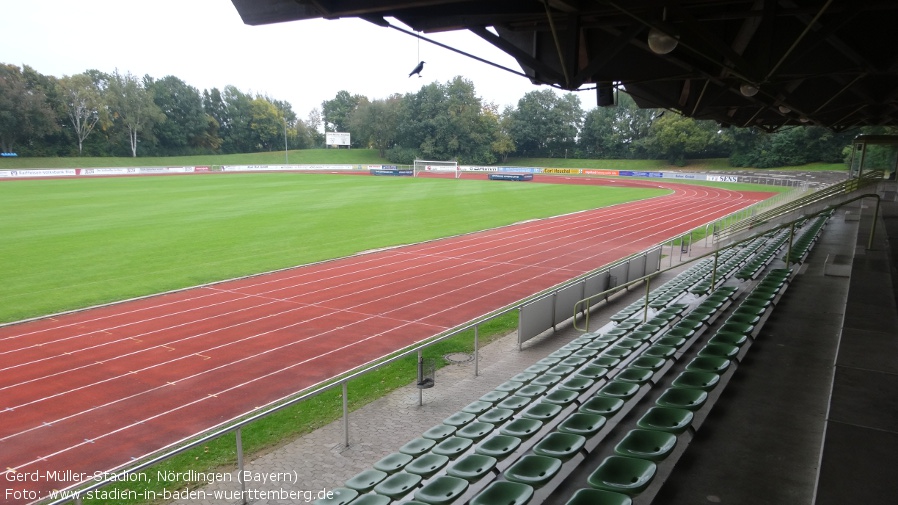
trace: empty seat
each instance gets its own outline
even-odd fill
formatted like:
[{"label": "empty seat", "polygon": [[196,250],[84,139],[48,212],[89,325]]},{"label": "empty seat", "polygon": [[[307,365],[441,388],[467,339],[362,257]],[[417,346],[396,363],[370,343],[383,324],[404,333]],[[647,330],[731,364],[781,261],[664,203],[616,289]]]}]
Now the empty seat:
[{"label": "empty seat", "polygon": [[642,340],[635,339],[629,338],[623,338],[615,343],[615,347],[629,349],[634,349],[643,344]]},{"label": "empty seat", "polygon": [[591,387],[595,382],[594,380],[584,377],[578,377],[576,376],[565,380],[558,386],[561,388],[577,392],[581,392]]},{"label": "empty seat", "polygon": [[484,402],[494,403],[503,399],[508,396],[509,392],[493,390],[485,394],[478,399]]},{"label": "empty seat", "polygon": [[579,412],[571,415],[557,426],[558,431],[564,433],[568,433],[580,435],[588,437],[593,435],[599,431],[606,423],[606,418],[599,415]]},{"label": "empty seat", "polygon": [[566,365],[555,365],[545,372],[546,374],[553,375],[559,375],[564,376],[568,375],[574,371],[577,367]]},{"label": "empty seat", "polygon": [[648,430],[657,430],[675,433],[681,433],[690,427],[694,415],[692,411],[685,409],[662,407],[651,407],[645,413],[637,422],[638,427]]},{"label": "empty seat", "polygon": [[458,412],[442,420],[444,424],[457,427],[462,426],[474,420],[477,417],[473,414],[465,412]]},{"label": "empty seat", "polygon": [[535,373],[529,373],[523,372],[517,374],[509,379],[512,381],[521,382],[526,384],[530,382],[539,375]]},{"label": "empty seat", "polygon": [[585,444],[586,438],[581,435],[559,432],[553,432],[544,438],[534,446],[533,452],[538,455],[552,457],[563,460],[567,460],[577,453]]},{"label": "empty seat", "polygon": [[632,368],[628,367],[614,376],[614,380],[624,381],[639,384],[643,384],[649,381],[654,374],[651,370],[640,368]]},{"label": "empty seat", "polygon": [[531,403],[532,401],[532,397],[512,395],[506,398],[500,402],[496,405],[497,408],[510,409],[516,411]]},{"label": "empty seat", "polygon": [[425,478],[434,474],[446,465],[449,460],[448,456],[432,453],[428,453],[420,456],[405,466],[404,471],[410,473],[420,475]]},{"label": "empty seat", "polygon": [[600,489],[580,489],[567,501],[565,505],[632,505],[632,501],[630,497],[626,495]]},{"label": "empty seat", "polygon": [[579,391],[559,388],[551,392],[544,397],[543,401],[554,403],[560,405],[567,405],[575,401],[579,396]]},{"label": "empty seat", "polygon": [[618,412],[623,406],[625,402],[622,398],[615,396],[594,396],[585,402],[579,407],[579,412],[583,413],[603,416],[607,418],[612,416]]},{"label": "empty seat", "polygon": [[504,475],[507,480],[537,487],[542,485],[549,481],[558,471],[562,465],[562,461],[556,458],[537,455],[525,455],[505,471]]},{"label": "empty seat", "polygon": [[[516,396],[527,397],[534,397],[543,394],[546,390],[548,386],[531,384],[518,389],[515,393]],[[549,375],[545,375],[541,377],[559,377],[557,376]]]},{"label": "empty seat", "polygon": [[374,492],[395,499],[406,495],[421,482],[421,476],[413,473],[399,472],[392,475],[383,480],[380,484],[374,486]]},{"label": "empty seat", "polygon": [[473,440],[469,438],[459,437],[452,436],[442,441],[432,448],[431,452],[435,454],[446,456],[450,458],[454,458],[468,449],[473,444]]},{"label": "empty seat", "polygon": [[508,435],[501,434],[494,435],[485,440],[475,448],[475,453],[492,457],[499,459],[503,459],[518,448],[522,442],[521,438]]},{"label": "empty seat", "polygon": [[493,405],[491,402],[479,401],[475,401],[462,408],[462,412],[465,412],[477,415],[481,414],[487,410],[493,407]]},{"label": "empty seat", "polygon": [[698,356],[703,356],[718,357],[728,359],[733,359],[739,352],[739,347],[733,345],[729,345],[717,343],[712,343],[708,342],[698,353]]},{"label": "empty seat", "polygon": [[544,421],[553,418],[562,410],[562,406],[547,402],[540,402],[527,407],[522,413],[522,418]]},{"label": "empty seat", "polygon": [[456,436],[476,440],[482,438],[492,431],[495,427],[493,424],[484,422],[476,421],[478,422],[472,422],[456,431]]},{"label": "empty seat", "polygon": [[437,445],[435,440],[423,438],[416,438],[407,443],[400,448],[399,452],[407,454],[416,457],[430,450],[433,446]]},{"label": "empty seat", "polygon": [[629,432],[615,447],[615,453],[622,456],[627,456],[657,461],[665,459],[675,447],[677,442],[677,437],[672,433],[654,430],[634,429]]},{"label": "empty seat", "polygon": [[432,480],[414,493],[415,499],[430,505],[441,505],[450,503],[463,493],[468,487],[468,481],[460,478],[448,476],[440,476]]},{"label": "empty seat", "polygon": [[695,388],[702,389],[706,391],[710,391],[716,386],[720,379],[720,375],[710,372],[684,371],[674,379],[671,386],[679,388]]},{"label": "empty seat", "polygon": [[461,458],[447,469],[447,475],[460,478],[470,481],[478,480],[491,471],[497,463],[497,459],[493,457],[480,454],[470,454]]},{"label": "empty seat", "polygon": [[543,424],[541,420],[520,418],[512,421],[500,428],[500,434],[521,438],[528,438],[538,431],[539,431]]},{"label": "empty seat", "polygon": [[442,424],[431,427],[422,434],[422,437],[440,441],[453,435],[457,429],[455,426]]},{"label": "empty seat", "polygon": [[509,380],[501,384],[494,389],[498,391],[512,392],[518,389],[524,385],[523,383]]},{"label": "empty seat", "polygon": [[358,497],[350,503],[353,505],[388,505],[392,501],[391,497],[383,495],[377,494],[365,494]]},{"label": "empty seat", "polygon": [[407,464],[413,460],[413,456],[402,453],[393,453],[386,456],[373,465],[375,469],[391,474],[400,470]]},{"label": "empty seat", "polygon": [[619,358],[611,356],[599,356],[591,361],[589,365],[592,365],[609,368],[614,366],[621,362]]},{"label": "empty seat", "polygon": [[487,423],[496,424],[502,423],[510,418],[514,415],[514,410],[496,407],[496,408],[491,409],[478,417],[478,421]]},{"label": "empty seat", "polygon": [[692,410],[696,410],[702,407],[706,401],[708,396],[706,391],[699,389],[672,387],[666,390],[656,401],[656,405],[663,407],[676,408],[680,408]]},{"label": "empty seat", "polygon": [[668,358],[672,356],[676,353],[677,349],[675,347],[653,344],[646,349],[642,354],[644,356],[655,357]]},{"label": "empty seat", "polygon": [[703,371],[721,374],[727,370],[731,364],[730,360],[725,358],[713,356],[697,356],[688,363],[686,367],[686,371]]},{"label": "empty seat", "polygon": [[681,337],[671,336],[663,336],[655,342],[657,345],[673,347],[678,349],[686,343],[686,339]]},{"label": "empty seat", "polygon": [[358,496],[358,491],[347,488],[335,488],[329,493],[329,497],[317,499],[314,503],[316,505],[346,505]]},{"label": "empty seat", "polygon": [[642,330],[638,330],[630,333],[627,337],[629,340],[645,341],[651,338],[654,334],[654,332],[646,331]]},{"label": "empty seat", "polygon": [[587,365],[577,371],[576,376],[583,377],[595,380],[599,379],[607,374],[608,368],[595,365]]},{"label": "empty seat", "polygon": [[561,365],[578,367],[583,365],[587,360],[587,358],[581,357],[569,357],[562,360],[557,364]]},{"label": "empty seat", "polygon": [[533,494],[533,487],[528,485],[515,482],[503,481],[498,481],[492,483],[469,502],[469,505],[524,505],[529,501]]},{"label": "empty seat", "polygon": [[640,493],[649,485],[655,474],[657,467],[654,462],[642,459],[614,455],[606,458],[588,478],[589,485],[594,488],[603,489],[633,495]]},{"label": "empty seat", "polygon": [[547,388],[557,383],[561,380],[562,376],[549,374],[545,374],[533,380],[530,385],[525,387],[518,390],[518,395],[523,390],[529,387],[543,387],[542,391],[544,392],[546,388]]},{"label": "empty seat", "polygon": [[648,356],[640,356],[631,361],[629,368],[643,369],[655,371],[659,370],[666,363],[666,359],[664,358]]},{"label": "empty seat", "polygon": [[726,344],[741,347],[749,339],[745,334],[722,331],[719,331],[707,342],[717,344]]},{"label": "empty seat", "polygon": [[354,476],[345,482],[346,487],[357,491],[361,493],[365,493],[371,490],[379,483],[387,477],[388,473],[375,469],[368,469]]}]

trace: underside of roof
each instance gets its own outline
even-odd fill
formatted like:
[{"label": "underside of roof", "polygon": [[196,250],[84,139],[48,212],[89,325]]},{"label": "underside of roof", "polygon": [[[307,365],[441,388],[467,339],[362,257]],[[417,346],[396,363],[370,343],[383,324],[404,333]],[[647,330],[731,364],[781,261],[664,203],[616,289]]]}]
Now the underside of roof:
[{"label": "underside of roof", "polygon": [[[674,109],[688,116],[740,127],[757,126],[773,132],[785,125],[820,124],[838,131],[864,125],[898,125],[898,1],[892,0],[481,0],[232,0],[245,23],[255,25],[318,18],[358,17],[388,27],[391,18],[423,33],[468,29],[514,58],[531,81],[570,90],[596,88],[597,102],[604,105],[612,87],[621,86],[642,106]],[[648,44],[649,32],[667,48]],[[669,53],[659,54],[674,45]]]}]

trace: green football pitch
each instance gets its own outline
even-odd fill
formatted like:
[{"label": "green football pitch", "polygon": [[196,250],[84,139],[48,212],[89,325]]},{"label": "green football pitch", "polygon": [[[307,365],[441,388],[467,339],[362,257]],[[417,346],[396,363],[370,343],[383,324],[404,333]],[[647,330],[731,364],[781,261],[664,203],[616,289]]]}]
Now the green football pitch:
[{"label": "green football pitch", "polygon": [[4,262],[0,294],[0,322],[6,322],[354,254],[365,250],[417,242],[666,194],[665,190],[602,187],[598,186],[307,174],[213,174],[208,175],[5,181],[0,184],[0,256]]}]

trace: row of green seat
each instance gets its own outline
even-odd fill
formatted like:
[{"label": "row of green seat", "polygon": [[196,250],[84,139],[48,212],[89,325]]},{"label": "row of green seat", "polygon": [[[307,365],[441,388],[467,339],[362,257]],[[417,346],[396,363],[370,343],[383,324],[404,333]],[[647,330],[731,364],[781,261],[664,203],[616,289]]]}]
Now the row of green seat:
[{"label": "row of green seat", "polygon": [[776,254],[783,246],[788,238],[788,232],[784,230],[780,230],[774,234],[770,243],[763,248],[752,260],[747,262],[735,275],[736,279],[745,280],[754,279],[759,273],[767,267],[774,258]]},{"label": "row of green seat", "polygon": [[821,215],[814,219],[810,225],[802,228],[800,236],[794,240],[790,252],[786,254],[785,261],[790,264],[797,263],[801,263],[807,255],[810,249],[816,240],[830,215]]}]

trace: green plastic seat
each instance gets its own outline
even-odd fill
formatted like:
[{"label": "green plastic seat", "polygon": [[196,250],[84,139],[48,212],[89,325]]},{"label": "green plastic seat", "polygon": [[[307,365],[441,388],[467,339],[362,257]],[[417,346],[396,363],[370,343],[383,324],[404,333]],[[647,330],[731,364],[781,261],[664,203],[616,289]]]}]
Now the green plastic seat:
[{"label": "green plastic seat", "polygon": [[708,391],[712,390],[716,386],[720,379],[720,375],[710,372],[684,371],[674,379],[671,386],[678,388],[696,388]]},{"label": "green plastic seat", "polygon": [[485,394],[478,399],[484,402],[494,403],[503,399],[508,396],[509,392],[493,390]]},{"label": "green plastic seat", "polygon": [[736,346],[709,342],[698,352],[698,356],[705,356],[725,358],[729,360],[734,358],[739,352],[739,347]]},{"label": "green plastic seat", "polygon": [[598,349],[588,348],[582,348],[570,354],[572,358],[584,358],[588,359],[594,357],[599,351]]},{"label": "green plastic seat", "polygon": [[539,360],[534,364],[539,365],[543,365],[552,366],[556,364],[560,361],[561,361],[561,358],[553,358],[547,357]]},{"label": "green plastic seat", "polygon": [[642,345],[643,341],[641,340],[630,338],[623,338],[615,343],[615,347],[630,349],[634,349]]},{"label": "green plastic seat", "polygon": [[629,368],[642,369],[650,370],[654,372],[662,368],[667,361],[666,359],[658,357],[644,356],[639,356],[630,363]]},{"label": "green plastic seat", "polygon": [[517,390],[524,385],[523,383],[509,380],[501,384],[494,389],[498,391],[508,392],[510,393]]},{"label": "green plastic seat", "polygon": [[475,453],[500,459],[504,458],[516,450],[520,446],[522,442],[521,438],[507,435],[500,434],[494,435],[485,440],[475,448]]},{"label": "green plastic seat", "polygon": [[493,407],[493,405],[491,402],[479,401],[475,401],[462,408],[462,412],[465,412],[477,415],[479,415]]},{"label": "green plastic seat", "polygon": [[720,357],[708,356],[698,356],[694,358],[687,364],[686,369],[688,371],[711,372],[721,374],[729,368],[731,361],[728,359]]},{"label": "green plastic seat", "polygon": [[567,405],[575,401],[579,396],[579,392],[574,390],[560,388],[551,392],[544,397],[543,401],[560,405]]},{"label": "green plastic seat", "polygon": [[578,350],[582,347],[582,344],[577,343],[573,342],[569,342],[569,343],[561,347],[560,350],[565,350],[569,351],[574,352]]},{"label": "green plastic seat", "polygon": [[384,495],[376,494],[365,494],[358,497],[350,503],[352,505],[387,505],[393,500],[389,497]]},{"label": "green plastic seat", "polygon": [[594,349],[600,351],[608,347],[611,344],[608,342],[598,341],[594,341],[584,345],[584,349]]},{"label": "green plastic seat", "polygon": [[623,347],[619,347],[615,345],[603,351],[603,356],[609,356],[615,358],[621,359],[626,357],[630,355],[634,350],[629,348]]},{"label": "green plastic seat", "polygon": [[695,333],[695,329],[693,328],[676,327],[669,330],[662,335],[665,337],[677,337],[685,339],[691,338]]},{"label": "green plastic seat", "polygon": [[626,400],[633,397],[640,390],[640,385],[635,383],[615,380],[611,380],[596,392],[598,396],[603,396],[622,399]]},{"label": "green plastic seat", "polygon": [[621,361],[620,358],[615,357],[611,356],[600,356],[590,362],[590,366],[591,365],[608,368],[614,367],[616,365]]},{"label": "green plastic seat", "polygon": [[476,421],[465,426],[456,431],[456,436],[475,440],[479,440],[491,432],[495,426],[490,423]]},{"label": "green plastic seat", "polygon": [[431,453],[427,453],[420,456],[404,467],[404,472],[420,475],[425,479],[433,475],[445,466],[449,460],[449,456]]},{"label": "green plastic seat", "polygon": [[513,395],[503,400],[496,405],[497,408],[509,409],[515,411],[516,411],[531,403],[533,399],[532,397]]},{"label": "green plastic seat", "polygon": [[399,472],[392,475],[383,480],[380,484],[374,486],[374,492],[395,499],[407,495],[412,489],[416,488],[421,481],[421,476],[413,473]]},{"label": "green plastic seat", "polygon": [[728,323],[736,323],[754,326],[760,322],[761,316],[756,314],[751,314],[734,312],[726,321]]},{"label": "green plastic seat", "polygon": [[444,424],[457,427],[462,426],[472,421],[476,418],[475,414],[464,412],[458,412],[442,420]]},{"label": "green plastic seat", "polygon": [[373,465],[375,469],[391,474],[397,472],[414,459],[413,456],[402,453],[393,453],[384,457]]},{"label": "green plastic seat", "polygon": [[736,322],[726,321],[717,331],[738,333],[746,336],[750,336],[754,330],[754,325]]},{"label": "green plastic seat", "polygon": [[649,381],[654,374],[651,370],[628,367],[614,376],[614,380],[637,383],[635,384],[643,384]]},{"label": "green plastic seat", "polygon": [[547,402],[540,402],[527,407],[521,414],[523,418],[544,421],[548,420],[554,417],[559,413],[560,413],[563,407],[559,405]]},{"label": "green plastic seat", "polygon": [[548,435],[539,442],[533,448],[533,452],[538,455],[557,458],[563,461],[569,459],[578,452],[585,444],[586,438],[581,435],[558,432],[553,432]]},{"label": "green plastic seat", "polygon": [[532,486],[515,482],[505,481],[498,481],[492,483],[469,502],[469,505],[524,505],[532,498],[534,490]]},{"label": "green plastic seat", "polygon": [[430,450],[433,446],[437,445],[435,440],[423,438],[416,438],[403,445],[399,450],[399,452],[416,457]]},{"label": "green plastic seat", "polygon": [[711,343],[731,345],[740,347],[746,343],[748,339],[746,335],[739,333],[719,331],[707,342]]},{"label": "green plastic seat", "polygon": [[559,375],[545,374],[533,380],[529,386],[526,386],[518,390],[518,394],[522,395],[521,391],[527,389],[528,387],[537,388],[542,388],[542,390],[536,394],[540,394],[543,392],[549,387],[559,382],[563,377]]},{"label": "green plastic seat", "polygon": [[440,424],[432,427],[425,431],[422,435],[422,437],[435,440],[440,441],[453,435],[457,428],[454,426],[444,424]]},{"label": "green plastic seat", "polygon": [[524,373],[531,373],[540,374],[545,373],[546,370],[550,368],[550,365],[538,364],[534,364],[524,369]]},{"label": "green plastic seat", "polygon": [[432,448],[431,453],[446,456],[450,458],[454,458],[465,451],[473,444],[473,440],[469,438],[459,437],[452,436],[442,441]]},{"label": "green plastic seat", "polygon": [[567,417],[563,422],[559,424],[557,428],[559,432],[580,435],[587,437],[594,435],[606,424],[606,418],[599,415],[577,412]]},{"label": "green plastic seat", "polygon": [[671,433],[661,431],[638,429],[633,429],[615,446],[615,453],[621,456],[625,456],[658,461],[665,459],[675,447],[677,443],[677,436]]},{"label": "green plastic seat", "polygon": [[478,421],[493,424],[498,424],[506,421],[514,415],[514,410],[496,407],[496,408],[491,409],[478,417]]},{"label": "green plastic seat", "polygon": [[530,382],[534,379],[540,375],[533,373],[529,373],[523,372],[517,374],[508,380],[519,382],[526,384]]},{"label": "green plastic seat", "polygon": [[[547,390],[547,386],[531,384],[518,389],[515,393],[516,396],[525,397],[529,397],[531,398],[543,394]],[[558,377],[549,375],[543,377]]]},{"label": "green plastic seat", "polygon": [[470,482],[478,480],[491,471],[497,463],[497,459],[493,457],[479,454],[470,454],[461,458],[455,463],[448,468],[447,473],[450,476],[461,478]]},{"label": "green plastic seat", "polygon": [[694,411],[702,407],[705,403],[708,397],[707,392],[701,389],[671,387],[659,396],[655,403],[661,407],[689,409]]},{"label": "green plastic seat", "polygon": [[581,357],[569,357],[562,360],[558,363],[559,365],[568,366],[578,367],[583,365],[587,360],[587,358]]},{"label": "green plastic seat", "polygon": [[358,491],[352,489],[339,487],[332,490],[331,491],[328,498],[319,498],[313,503],[316,505],[346,505],[359,495]]},{"label": "green plastic seat", "polygon": [[368,469],[352,477],[345,482],[346,487],[357,491],[360,493],[365,493],[371,490],[379,483],[387,477],[388,473],[374,469]]},{"label": "green plastic seat", "polygon": [[643,331],[652,333],[656,333],[663,327],[660,325],[652,324],[647,322],[639,325],[636,329],[636,331]]},{"label": "green plastic seat", "polygon": [[562,359],[570,355],[572,351],[559,349],[549,354],[548,357]]},{"label": "green plastic seat", "polygon": [[565,365],[555,365],[545,372],[546,374],[551,375],[559,375],[564,376],[568,375],[574,371],[577,367]]},{"label": "green plastic seat", "polygon": [[650,407],[642,417],[637,422],[637,426],[647,430],[658,430],[673,433],[681,433],[687,430],[690,426],[694,415],[691,410],[665,407]]},{"label": "green plastic seat", "polygon": [[736,315],[748,317],[753,318],[757,317],[759,322],[761,316],[762,316],[768,311],[768,307],[760,305],[746,304],[741,304],[733,313],[734,317]]},{"label": "green plastic seat", "polygon": [[512,421],[500,428],[500,434],[520,438],[528,438],[534,434],[542,428],[543,422],[539,420],[519,418]]},{"label": "green plastic seat", "polygon": [[560,459],[549,457],[529,454],[524,456],[505,471],[504,475],[507,480],[538,487],[549,481],[560,469],[563,463]]},{"label": "green plastic seat", "polygon": [[657,345],[673,347],[678,349],[686,343],[686,339],[681,337],[671,336],[664,336],[655,341]]},{"label": "green plastic seat", "polygon": [[574,376],[576,377],[569,378],[560,383],[559,388],[561,388],[577,392],[581,392],[586,390],[590,388],[595,382],[595,380],[584,377],[578,377]]},{"label": "green plastic seat", "polygon": [[617,413],[625,404],[624,400],[620,397],[604,396],[594,396],[582,404],[578,410],[582,413],[598,415],[605,417],[610,417]]},{"label": "green plastic seat", "polygon": [[675,347],[653,344],[644,351],[643,350],[642,356],[654,357],[669,358],[675,354],[677,350]]},{"label": "green plastic seat", "polygon": [[415,499],[430,505],[441,505],[450,503],[467,490],[469,483],[463,479],[446,475],[435,478],[414,493]]},{"label": "green plastic seat", "polygon": [[632,501],[630,497],[624,494],[598,489],[591,489],[585,488],[577,491],[564,505],[632,505]]},{"label": "green plastic seat", "polygon": [[576,373],[576,377],[583,377],[595,380],[599,379],[607,374],[609,368],[593,365],[586,365]]},{"label": "green plastic seat", "polygon": [[614,455],[606,458],[588,478],[588,482],[591,487],[632,495],[642,492],[650,483],[656,473],[657,467],[655,463],[648,460]]}]

